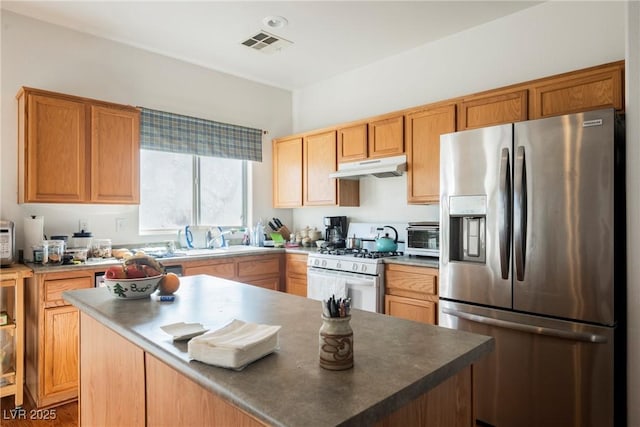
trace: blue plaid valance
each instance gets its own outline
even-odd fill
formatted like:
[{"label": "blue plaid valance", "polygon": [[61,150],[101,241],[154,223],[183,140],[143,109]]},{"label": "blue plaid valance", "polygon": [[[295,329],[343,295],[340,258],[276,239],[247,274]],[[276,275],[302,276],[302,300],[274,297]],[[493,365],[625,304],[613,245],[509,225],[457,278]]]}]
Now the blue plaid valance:
[{"label": "blue plaid valance", "polygon": [[145,108],[141,108],[140,139],[140,148],[155,150],[189,154],[256,161],[262,161],[262,134],[261,130],[159,111]]}]

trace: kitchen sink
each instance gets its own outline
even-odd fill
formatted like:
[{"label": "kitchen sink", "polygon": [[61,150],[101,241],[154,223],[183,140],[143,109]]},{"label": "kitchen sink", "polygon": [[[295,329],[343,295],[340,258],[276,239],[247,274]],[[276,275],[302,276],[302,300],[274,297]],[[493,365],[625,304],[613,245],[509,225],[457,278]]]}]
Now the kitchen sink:
[{"label": "kitchen sink", "polygon": [[221,248],[207,249],[198,249],[176,250],[174,255],[181,256],[206,256],[218,254],[226,254],[243,252],[244,253],[249,252],[253,250],[257,251],[264,250],[264,247],[255,247],[251,246],[237,245],[238,246],[233,246]]}]

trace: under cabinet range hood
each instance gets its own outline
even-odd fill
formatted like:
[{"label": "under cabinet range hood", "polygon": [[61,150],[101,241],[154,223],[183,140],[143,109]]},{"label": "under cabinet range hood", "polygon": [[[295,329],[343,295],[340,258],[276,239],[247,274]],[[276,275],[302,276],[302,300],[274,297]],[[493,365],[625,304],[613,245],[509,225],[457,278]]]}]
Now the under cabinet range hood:
[{"label": "under cabinet range hood", "polygon": [[352,179],[356,179],[371,175],[381,178],[400,176],[405,171],[407,166],[406,161],[406,155],[390,157],[376,159],[370,159],[357,162],[339,163],[337,172],[329,174],[329,178]]}]

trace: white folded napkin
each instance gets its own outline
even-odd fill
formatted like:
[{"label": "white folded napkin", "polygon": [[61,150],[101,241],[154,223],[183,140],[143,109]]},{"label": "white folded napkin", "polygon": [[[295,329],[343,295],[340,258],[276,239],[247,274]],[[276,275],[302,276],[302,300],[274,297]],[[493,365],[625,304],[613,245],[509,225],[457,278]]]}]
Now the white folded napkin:
[{"label": "white folded napkin", "polygon": [[278,333],[281,326],[258,324],[235,319],[222,328],[191,339],[188,344],[188,353],[190,358],[205,363],[222,367],[238,369],[274,351],[278,345]]}]

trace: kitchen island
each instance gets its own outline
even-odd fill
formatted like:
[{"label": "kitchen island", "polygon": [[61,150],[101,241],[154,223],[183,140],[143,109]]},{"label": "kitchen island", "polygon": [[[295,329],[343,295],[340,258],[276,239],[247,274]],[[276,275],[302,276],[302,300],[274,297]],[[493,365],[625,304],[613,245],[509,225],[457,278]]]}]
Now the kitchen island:
[{"label": "kitchen island", "polygon": [[[65,292],[62,296],[80,310],[80,425],[252,425],[305,426],[397,424],[446,425],[471,425],[473,412],[471,391],[472,365],[493,349],[493,338],[418,323],[353,309],[351,323],[354,335],[354,368],[343,371],[326,371],[318,365],[318,336],[321,308],[317,301],[204,275],[183,278],[174,302],[158,302],[152,299],[114,300],[105,288],[84,289]],[[279,349],[239,371],[220,368],[189,360],[186,342],[175,342],[159,326],[180,322],[198,322],[210,329],[221,327],[234,318],[257,323],[281,325]]]}]

